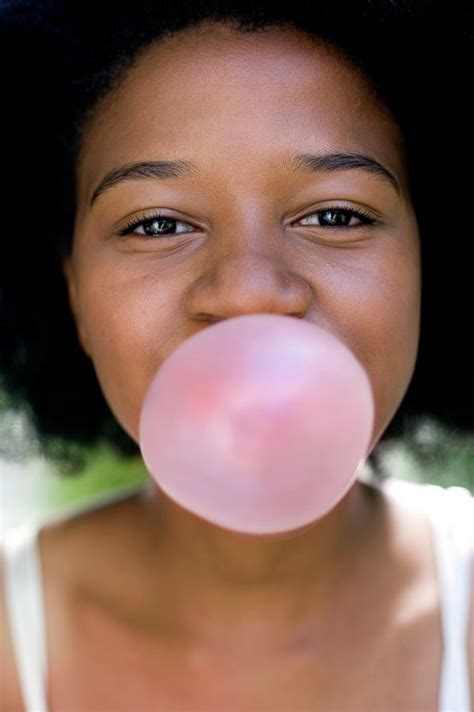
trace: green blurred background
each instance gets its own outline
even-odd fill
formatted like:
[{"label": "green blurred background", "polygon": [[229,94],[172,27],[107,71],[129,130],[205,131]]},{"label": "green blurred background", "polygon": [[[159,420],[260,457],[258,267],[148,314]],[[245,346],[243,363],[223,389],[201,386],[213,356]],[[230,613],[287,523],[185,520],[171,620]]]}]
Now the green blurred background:
[{"label": "green blurred background", "polygon": [[[0,408],[0,531],[26,520],[46,520],[51,513],[73,511],[94,501],[101,502],[148,484],[150,479],[141,457],[127,458],[120,456],[106,444],[91,448],[71,449],[71,460],[84,458],[79,473],[60,472],[54,464],[43,457],[34,430],[26,413]],[[465,487],[474,495],[474,436],[456,433],[433,421],[422,421],[401,439],[381,443],[379,447],[380,459],[385,472],[392,478],[424,483],[438,484],[445,487],[455,485]]]}]

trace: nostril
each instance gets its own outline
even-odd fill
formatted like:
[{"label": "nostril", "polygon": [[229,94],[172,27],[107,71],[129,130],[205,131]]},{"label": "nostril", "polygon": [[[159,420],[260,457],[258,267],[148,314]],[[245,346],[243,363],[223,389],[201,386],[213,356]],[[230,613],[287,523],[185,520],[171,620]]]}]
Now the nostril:
[{"label": "nostril", "polygon": [[293,313],[288,316],[290,316],[295,318],[304,319],[306,318],[306,312],[300,312],[296,313]]}]

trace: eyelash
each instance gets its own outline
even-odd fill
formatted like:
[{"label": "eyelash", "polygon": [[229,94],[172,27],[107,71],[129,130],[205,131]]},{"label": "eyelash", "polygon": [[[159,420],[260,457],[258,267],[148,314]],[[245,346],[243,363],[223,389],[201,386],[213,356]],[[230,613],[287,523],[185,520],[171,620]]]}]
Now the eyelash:
[{"label": "eyelash", "polygon": [[[340,226],[314,225],[314,227],[322,227],[326,229],[353,229],[369,225],[374,226],[380,223],[371,213],[362,209],[357,209],[347,206],[330,206],[313,212],[300,218],[297,222],[308,218],[314,215],[319,215],[331,211],[348,215],[352,218],[354,216],[360,220],[362,224],[353,226],[344,225]],[[133,231],[137,228],[160,219],[165,219],[177,223],[181,223],[189,225],[186,221],[182,221],[176,218],[162,214],[158,211],[140,219],[133,219],[128,222],[123,229],[119,231],[118,236],[123,237],[128,234],[133,234]],[[174,233],[158,235],[133,235],[140,240],[149,240],[155,237],[173,237],[180,234],[187,234],[191,231],[184,231],[181,233]]]}]

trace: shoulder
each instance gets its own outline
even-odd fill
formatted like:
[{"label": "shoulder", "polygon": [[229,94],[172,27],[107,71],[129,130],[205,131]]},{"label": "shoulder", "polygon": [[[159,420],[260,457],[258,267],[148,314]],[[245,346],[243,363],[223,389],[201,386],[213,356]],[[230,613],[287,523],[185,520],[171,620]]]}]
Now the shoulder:
[{"label": "shoulder", "polygon": [[474,706],[474,543],[471,550],[471,581],[470,612],[469,632],[468,649],[468,663],[471,677],[470,681],[471,685],[471,701]]},{"label": "shoulder", "polygon": [[[37,533],[37,542],[41,576],[41,583],[44,591],[49,593],[44,603],[50,602],[48,607],[44,612],[48,627],[48,635],[58,629],[58,621],[64,617],[64,610],[58,612],[57,605],[65,606],[68,600],[69,592],[80,579],[81,572],[91,572],[99,579],[100,568],[106,570],[103,560],[100,567],[91,566],[91,561],[100,547],[99,542],[105,538],[100,536],[101,532],[110,530],[109,522],[118,507],[112,505],[99,508],[95,511],[84,511],[44,522]],[[0,535],[0,657],[1,663],[0,686],[0,712],[24,712],[25,708],[21,681],[14,641],[14,632],[11,621],[9,603],[14,592],[10,587],[11,581],[16,581],[21,586],[18,576],[26,573],[27,569],[21,566],[17,568],[14,579],[9,575],[12,571],[9,566],[13,552],[20,551],[29,544],[33,529],[25,525],[11,527]]]},{"label": "shoulder", "polygon": [[418,530],[410,525],[411,520],[410,515],[423,516],[431,539],[432,523],[444,522],[447,516],[450,532],[456,539],[463,552],[467,552],[469,591],[466,640],[470,681],[471,698],[474,703],[474,535],[474,496],[464,487],[444,487],[436,485],[409,482],[390,478],[383,485],[386,499],[389,503],[392,511],[403,515],[395,518],[396,526],[394,532],[395,541],[402,530],[402,536],[411,542],[411,549],[416,552],[421,546],[413,547],[413,542],[420,542]]},{"label": "shoulder", "polygon": [[0,712],[23,712],[24,709],[20,682],[17,670],[12,638],[7,613],[6,580],[6,565],[4,545],[0,537],[0,657],[2,661],[2,673],[0,676]]}]

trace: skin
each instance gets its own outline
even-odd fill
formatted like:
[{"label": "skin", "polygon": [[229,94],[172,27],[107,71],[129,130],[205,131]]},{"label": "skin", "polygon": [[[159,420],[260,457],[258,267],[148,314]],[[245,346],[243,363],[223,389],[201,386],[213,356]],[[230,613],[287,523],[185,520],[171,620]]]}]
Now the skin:
[{"label": "skin", "polygon": [[[263,312],[300,317],[337,335],[355,353],[370,377],[375,403],[374,447],[394,415],[411,380],[418,347],[421,280],[418,226],[408,190],[406,164],[401,133],[393,117],[375,96],[368,81],[336,51],[294,29],[273,29],[257,35],[236,35],[229,26],[204,24],[147,49],[117,88],[99,105],[86,130],[77,167],[77,210],[71,256],[64,260],[64,274],[81,345],[92,361],[105,397],[118,421],[137,443],[141,404],[155,372],[176,347],[216,320]],[[382,552],[377,543],[383,519],[381,501],[358,480],[343,500],[326,517],[290,536],[269,539],[240,535],[209,524],[155,491],[123,511],[121,526],[125,560],[138,577],[142,620],[151,629],[166,621],[167,629],[208,649],[232,643],[272,647],[293,641],[309,620],[320,625],[321,647],[336,617],[349,608],[359,581],[380,563]],[[302,151],[363,153],[376,159],[398,179],[400,194],[373,173],[351,170],[315,174],[292,172],[289,157]],[[160,181],[126,180],[102,193],[90,208],[90,198],[107,171],[135,160],[186,158],[198,163],[199,173]],[[189,233],[138,240],[144,227],[120,240],[115,235],[127,220],[161,208]],[[368,210],[381,221],[375,226],[332,228],[318,225],[314,211],[343,204]],[[188,590],[193,590],[194,608],[184,605]],[[140,533],[134,546],[127,539],[135,527]],[[157,586],[166,605],[156,606]],[[122,591],[121,605],[133,595]],[[313,224],[299,220],[313,214]]]}]

